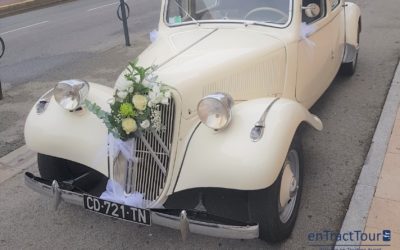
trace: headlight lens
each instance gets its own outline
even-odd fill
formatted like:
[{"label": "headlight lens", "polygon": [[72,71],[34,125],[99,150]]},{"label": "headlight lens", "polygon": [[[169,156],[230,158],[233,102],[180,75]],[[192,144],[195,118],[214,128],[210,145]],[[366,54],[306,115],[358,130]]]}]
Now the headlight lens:
[{"label": "headlight lens", "polygon": [[62,81],[58,83],[54,89],[54,95],[55,99],[60,106],[65,109],[71,111],[75,110],[81,106],[87,97],[89,90],[89,85],[86,81],[82,80],[65,80],[67,81]]},{"label": "headlight lens", "polygon": [[231,120],[231,109],[233,105],[233,98],[229,94],[223,93],[215,93],[205,97],[199,102],[198,107],[198,115],[200,119],[204,124],[210,128],[215,130],[219,130],[227,127]]}]

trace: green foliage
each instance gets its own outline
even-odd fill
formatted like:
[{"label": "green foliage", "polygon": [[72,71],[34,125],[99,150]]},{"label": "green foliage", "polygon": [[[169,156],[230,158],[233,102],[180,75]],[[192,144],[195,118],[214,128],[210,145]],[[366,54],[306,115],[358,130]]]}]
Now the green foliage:
[{"label": "green foliage", "polygon": [[[137,110],[133,104],[132,99],[134,95],[142,95],[148,98],[149,94],[152,90],[149,84],[144,84],[144,81],[150,81],[148,78],[155,68],[154,67],[144,68],[137,65],[137,60],[129,63],[125,77],[130,83],[124,90],[116,90],[114,94],[113,99],[110,103],[110,113],[103,110],[98,105],[87,100],[85,102],[86,108],[104,122],[109,132],[115,137],[125,141],[134,137],[138,137],[142,129],[140,125],[143,121],[147,120],[152,123],[152,112],[159,105],[159,103],[151,107],[146,106],[144,111]],[[122,128],[122,120],[126,118],[131,118],[135,120],[138,125],[138,130],[135,132],[128,135]],[[158,85],[162,91],[162,95],[169,91],[167,87],[159,83],[151,83]],[[123,95],[119,95],[119,91],[123,93]],[[155,81],[155,78],[150,80]]]}]

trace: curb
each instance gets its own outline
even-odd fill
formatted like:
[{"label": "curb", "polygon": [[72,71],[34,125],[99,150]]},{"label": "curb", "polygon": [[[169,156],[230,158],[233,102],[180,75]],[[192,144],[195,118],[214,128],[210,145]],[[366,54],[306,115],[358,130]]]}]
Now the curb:
[{"label": "curb", "polygon": [[0,186],[4,182],[18,174],[31,167],[36,165],[36,153],[28,149],[26,145],[21,147],[0,158]]},{"label": "curb", "polygon": [[25,1],[17,3],[6,5],[4,6],[0,6],[0,18],[3,17],[17,13],[23,11],[52,4],[64,1],[71,1],[69,0],[25,0]]},{"label": "curb", "polygon": [[[397,68],[388,93],[373,139],[363,167],[352,197],[349,207],[342,225],[340,233],[342,234],[359,230],[364,231],[369,212],[378,182],[389,142],[399,106],[400,102],[400,64],[398,64]],[[352,242],[352,244],[360,246],[361,241]],[[341,248],[336,241],[334,249]]]}]

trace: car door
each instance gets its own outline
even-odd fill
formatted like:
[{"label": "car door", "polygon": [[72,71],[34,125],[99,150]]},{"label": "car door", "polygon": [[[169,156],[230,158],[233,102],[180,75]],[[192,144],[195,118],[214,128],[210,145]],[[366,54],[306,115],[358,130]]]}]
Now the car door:
[{"label": "car door", "polygon": [[320,8],[320,14],[314,18],[310,18],[305,15],[305,11],[303,9],[301,30],[302,36],[298,43],[298,69],[297,74],[296,97],[298,101],[308,107],[315,103],[327,88],[333,79],[335,74],[333,71],[334,59],[334,48],[332,38],[332,33],[334,33],[336,29],[334,23],[332,23],[333,17],[329,11],[328,4],[331,1],[323,0],[302,0],[304,8],[310,4],[317,4]]}]

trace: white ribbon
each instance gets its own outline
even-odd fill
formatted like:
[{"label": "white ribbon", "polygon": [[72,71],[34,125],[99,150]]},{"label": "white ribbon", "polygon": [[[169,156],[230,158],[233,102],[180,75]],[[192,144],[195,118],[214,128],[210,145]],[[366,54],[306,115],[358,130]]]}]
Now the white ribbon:
[{"label": "white ribbon", "polygon": [[107,184],[106,191],[101,194],[100,199],[101,199],[131,206],[139,208],[145,208],[144,205],[144,198],[143,194],[136,192],[132,194],[126,196],[123,188],[120,184],[113,180],[109,179]]},{"label": "white ribbon", "polygon": [[[136,192],[132,194],[126,194],[123,187],[117,182],[109,178],[106,189],[99,198],[118,203],[136,207],[140,208],[144,208],[144,198],[143,194]],[[121,153],[124,158],[128,161],[135,162],[136,141],[134,138],[127,141],[123,141],[115,137],[112,135],[110,133],[108,137],[109,149],[111,159],[115,159]]]},{"label": "white ribbon", "polygon": [[151,43],[153,43],[157,40],[158,36],[158,31],[156,30],[154,30],[149,33]]},{"label": "white ribbon", "polygon": [[135,161],[136,141],[134,138],[127,141],[123,141],[119,139],[114,137],[113,135],[109,134],[108,140],[109,144],[109,148],[111,155],[113,158],[117,157],[120,152],[125,158],[126,159],[130,161]]},{"label": "white ribbon", "polygon": [[300,31],[300,36],[306,43],[308,45],[311,47],[315,47],[315,42],[314,42],[308,38],[309,36],[310,35],[316,31],[316,27],[313,25],[309,25],[302,21]]}]

